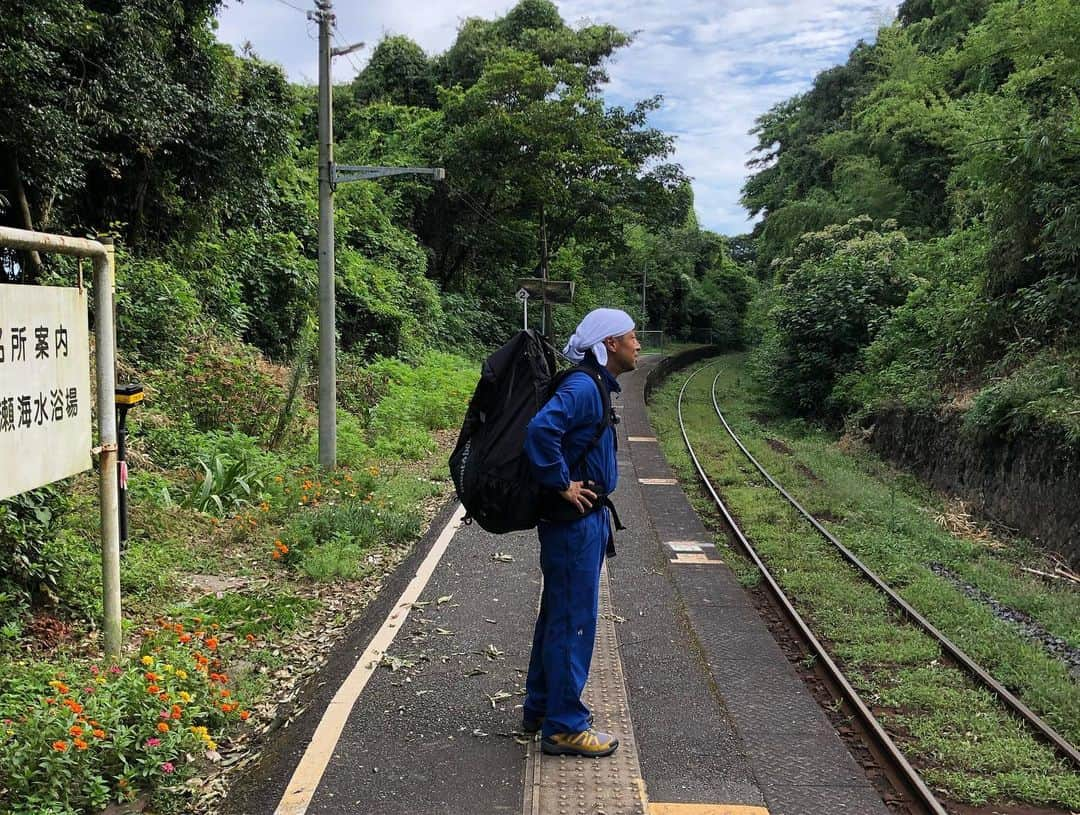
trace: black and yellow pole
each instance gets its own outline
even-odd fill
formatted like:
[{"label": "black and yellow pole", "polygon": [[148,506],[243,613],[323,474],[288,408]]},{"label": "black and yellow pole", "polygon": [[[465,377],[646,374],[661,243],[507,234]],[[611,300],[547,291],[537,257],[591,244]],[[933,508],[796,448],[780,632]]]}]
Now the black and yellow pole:
[{"label": "black and yellow pole", "polygon": [[127,495],[128,470],[126,459],[126,417],[129,410],[144,400],[144,392],[140,383],[117,385],[115,389],[115,400],[118,416],[118,451],[117,474],[119,499],[118,503],[119,519],[119,539],[122,550],[128,538]]}]

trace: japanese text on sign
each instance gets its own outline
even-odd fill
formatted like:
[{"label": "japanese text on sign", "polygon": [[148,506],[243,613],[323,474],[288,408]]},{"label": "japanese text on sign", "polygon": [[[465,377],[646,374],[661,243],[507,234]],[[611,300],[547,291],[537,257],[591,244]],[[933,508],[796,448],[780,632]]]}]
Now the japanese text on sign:
[{"label": "japanese text on sign", "polygon": [[90,468],[91,438],[89,348],[86,293],[77,289],[22,285],[0,285],[0,500]]}]

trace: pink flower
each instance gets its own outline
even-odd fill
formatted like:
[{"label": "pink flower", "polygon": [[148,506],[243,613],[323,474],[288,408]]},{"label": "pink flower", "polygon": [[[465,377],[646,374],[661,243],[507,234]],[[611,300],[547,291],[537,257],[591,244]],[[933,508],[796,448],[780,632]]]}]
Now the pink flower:
[{"label": "pink flower", "polygon": [[161,769],[164,773],[169,774],[173,773],[176,767],[170,762],[165,762],[161,764]]},{"label": "pink flower", "polygon": [[84,687],[84,692],[88,694],[92,694],[96,691],[95,690],[92,686],[88,686]]},{"label": "pink flower", "polygon": [[146,746],[149,748],[157,747],[161,744],[161,740],[159,738],[151,737],[146,740]]},{"label": "pink flower", "polygon": [[95,676],[96,676],[100,673],[100,669],[95,665],[91,665],[89,669],[91,674]]},{"label": "pink flower", "polygon": [[116,665],[112,665],[109,670],[112,675],[118,675],[122,672],[120,667]]},{"label": "pink flower", "polygon": [[162,710],[159,714],[159,718],[169,720],[170,718],[170,711],[166,710]]}]

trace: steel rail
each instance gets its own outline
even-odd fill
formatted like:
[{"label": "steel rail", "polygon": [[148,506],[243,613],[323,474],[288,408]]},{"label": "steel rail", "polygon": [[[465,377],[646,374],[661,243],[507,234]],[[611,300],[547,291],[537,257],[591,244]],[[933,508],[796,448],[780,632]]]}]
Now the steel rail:
[{"label": "steel rail", "polygon": [[867,727],[883,749],[899,768],[907,781],[934,815],[947,815],[947,811],[923,780],[916,769],[912,766],[834,661],[790,601],[751,543],[746,537],[713,486],[698,458],[688,437],[682,413],[683,398],[689,383],[707,366],[703,366],[690,375],[682,386],[677,403],[677,416],[681,433],[688,452],[700,478],[735,536],[762,574],[770,590],[789,618],[812,648],[833,679],[841,688]]},{"label": "steel rail", "polygon": [[864,564],[773,478],[749,451],[730,426],[719,407],[716,392],[716,386],[721,374],[719,372],[713,380],[711,393],[714,409],[726,431],[742,452],[775,489],[839,551],[845,559],[904,611],[907,616],[939,643],[948,654],[985,685],[1014,712],[1049,741],[1076,766],[1080,769],[1080,751],[1034,712],[899,595],[895,590]]}]

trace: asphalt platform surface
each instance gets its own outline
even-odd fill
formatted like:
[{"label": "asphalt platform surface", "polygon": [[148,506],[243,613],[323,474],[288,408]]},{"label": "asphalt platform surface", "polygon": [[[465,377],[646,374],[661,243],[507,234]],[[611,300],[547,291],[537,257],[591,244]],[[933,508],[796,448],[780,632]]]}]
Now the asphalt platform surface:
[{"label": "asphalt platform surface", "polygon": [[[607,562],[617,641],[645,789],[651,804],[738,805],[733,811],[794,815],[837,813],[884,815],[889,812],[767,630],[729,568],[717,559],[711,539],[668,467],[647,420],[644,398],[645,379],[658,360],[655,356],[621,379],[623,394],[617,397],[620,483],[613,499],[627,528],[617,539],[618,555]],[[495,537],[473,525],[460,527],[356,701],[304,811],[311,813],[394,815],[540,812],[525,785],[527,747],[518,731],[532,629],[541,586],[535,531]],[[240,779],[222,809],[223,815],[269,815],[276,812],[294,772],[336,691],[355,666],[456,509],[448,506],[310,685],[303,714],[279,732],[258,763]],[[596,815],[597,806],[578,804],[566,811]]]}]

